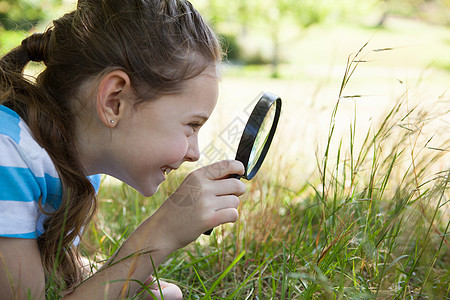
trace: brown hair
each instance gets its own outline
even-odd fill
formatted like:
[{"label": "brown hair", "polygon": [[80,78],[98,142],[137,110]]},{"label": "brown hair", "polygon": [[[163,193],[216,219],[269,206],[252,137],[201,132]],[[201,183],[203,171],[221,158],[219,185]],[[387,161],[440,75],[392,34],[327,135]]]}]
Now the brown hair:
[{"label": "brown hair", "polygon": [[[73,103],[81,94],[80,85],[110,69],[120,69],[127,73],[141,101],[153,99],[161,95],[180,92],[186,79],[193,78],[209,66],[217,64],[222,58],[220,46],[214,33],[188,1],[180,0],[143,0],[139,1],[109,0],[79,0],[76,10],[53,22],[53,26],[42,34],[35,34],[25,39],[21,45],[4,56],[0,62],[0,103],[13,109],[26,121],[38,143],[46,149],[57,169],[63,185],[63,201],[59,209],[49,217],[45,225],[45,233],[38,238],[43,264],[48,275],[54,271],[68,290],[80,281],[80,274],[76,264],[77,254],[71,245],[75,237],[80,234],[82,226],[91,220],[95,210],[95,192],[80,162],[74,142],[73,118],[74,119]],[[29,61],[43,61],[46,67],[39,75],[34,83],[23,76],[22,71]]]}]

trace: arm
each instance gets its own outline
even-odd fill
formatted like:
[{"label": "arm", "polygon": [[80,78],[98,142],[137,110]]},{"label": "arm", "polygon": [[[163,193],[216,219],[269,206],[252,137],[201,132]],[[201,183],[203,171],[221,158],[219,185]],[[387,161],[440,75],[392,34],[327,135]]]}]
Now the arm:
[{"label": "arm", "polygon": [[[227,178],[231,174],[243,174],[244,170],[241,163],[234,161],[223,161],[197,170],[190,174],[181,185],[161,206],[154,214],[143,222],[130,236],[112,257],[99,271],[77,287],[72,293],[64,297],[64,299],[116,299],[122,296],[132,296],[141,287],[137,282],[145,283],[154,270],[149,255],[157,268],[169,254],[193,241],[206,230],[228,222],[235,222],[238,217],[237,208],[239,204],[238,196],[243,195],[245,188],[243,183],[236,179]],[[29,288],[37,299],[43,299],[44,282],[44,274],[36,241],[20,240],[10,246],[2,240],[0,250],[6,259],[6,267],[12,270],[12,283],[21,282],[25,288]],[[5,270],[0,268],[0,291],[8,291],[10,285]],[[26,242],[32,244],[34,248],[21,244]],[[26,274],[21,270],[26,267]]]},{"label": "arm", "polygon": [[203,232],[224,223],[237,221],[238,215],[237,208],[239,204],[238,196],[242,195],[245,190],[244,184],[236,179],[227,178],[231,174],[243,174],[244,170],[243,165],[236,161],[223,161],[201,168],[191,173],[180,186],[161,206],[151,217],[147,219],[139,226],[105,265],[94,275],[78,287],[66,298],[101,299],[116,299],[122,296],[132,295],[141,287],[136,281],[144,283],[154,271],[150,257],[157,268],[168,255],[198,238]]},{"label": "arm", "polygon": [[45,281],[44,272],[37,243],[35,239],[26,239],[6,238],[0,237],[0,294],[3,299],[44,299],[44,295]]},{"label": "arm", "polygon": [[[45,277],[37,242],[33,239],[6,238],[0,237],[0,299],[44,299]],[[110,267],[105,267],[77,288],[72,294],[64,297],[70,299],[106,299],[104,295],[109,295],[108,299],[118,299],[126,280],[115,283],[107,283],[111,281],[130,278],[145,282],[153,271],[149,255],[142,255],[127,259]],[[160,245],[158,237],[147,232],[142,232],[147,228],[158,228],[152,224],[153,219],[149,218],[142,224],[124,244],[111,262],[116,262],[121,260],[125,257],[134,253],[144,245],[137,238],[145,234],[155,245]],[[172,250],[165,248],[151,253],[155,266],[159,265]],[[126,291],[135,291],[140,287],[137,283],[131,282]]]},{"label": "arm", "polygon": [[153,272],[152,261],[156,267],[163,262],[166,257],[177,249],[168,245],[165,238],[160,233],[161,224],[158,223],[154,215],[143,222],[122,245],[118,251],[105,263],[101,269],[75,289],[71,294],[63,298],[67,299],[117,299],[128,296],[132,296],[141,286],[138,282],[144,283]]}]

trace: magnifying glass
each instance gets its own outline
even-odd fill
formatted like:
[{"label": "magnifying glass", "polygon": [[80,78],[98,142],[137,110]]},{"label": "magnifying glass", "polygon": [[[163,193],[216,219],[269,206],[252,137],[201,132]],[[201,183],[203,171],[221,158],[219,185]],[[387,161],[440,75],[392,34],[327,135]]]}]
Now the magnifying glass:
[{"label": "magnifying glass", "polygon": [[[245,168],[245,172],[243,176],[237,175],[231,175],[230,177],[241,179],[242,178],[250,180],[254,177],[259,170],[265,158],[271,144],[277,126],[281,111],[282,102],[280,97],[274,94],[266,92],[261,95],[252,112],[242,134],[237,151],[235,159],[242,162]],[[212,229],[203,234],[211,235]]]}]

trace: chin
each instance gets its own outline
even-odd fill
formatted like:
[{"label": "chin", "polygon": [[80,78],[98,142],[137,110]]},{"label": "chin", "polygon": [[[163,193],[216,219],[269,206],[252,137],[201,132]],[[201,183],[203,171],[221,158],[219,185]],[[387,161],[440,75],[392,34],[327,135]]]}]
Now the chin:
[{"label": "chin", "polygon": [[127,183],[142,195],[142,196],[146,197],[150,197],[154,195],[158,190],[162,182],[158,181],[160,180],[155,180],[154,177],[151,177],[146,180],[141,177],[139,180],[134,180],[133,182]]},{"label": "chin", "polygon": [[150,197],[154,195],[158,190],[159,189],[159,185],[153,186],[152,184],[149,184],[144,187],[145,188],[140,188],[136,190],[145,197]]},{"label": "chin", "polygon": [[150,197],[154,195],[158,190],[159,186],[155,187],[157,188],[148,188],[144,189],[140,189],[137,191],[145,197]]}]

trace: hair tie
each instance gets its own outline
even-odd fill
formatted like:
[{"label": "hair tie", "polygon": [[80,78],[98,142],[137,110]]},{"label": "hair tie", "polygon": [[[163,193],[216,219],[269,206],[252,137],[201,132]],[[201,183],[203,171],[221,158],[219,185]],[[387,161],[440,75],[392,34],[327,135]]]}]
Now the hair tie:
[{"label": "hair tie", "polygon": [[48,50],[47,50],[52,30],[49,30],[44,33],[36,33],[26,38],[22,41],[22,45],[26,51],[28,56],[29,60],[37,62],[46,61],[48,57]]}]

